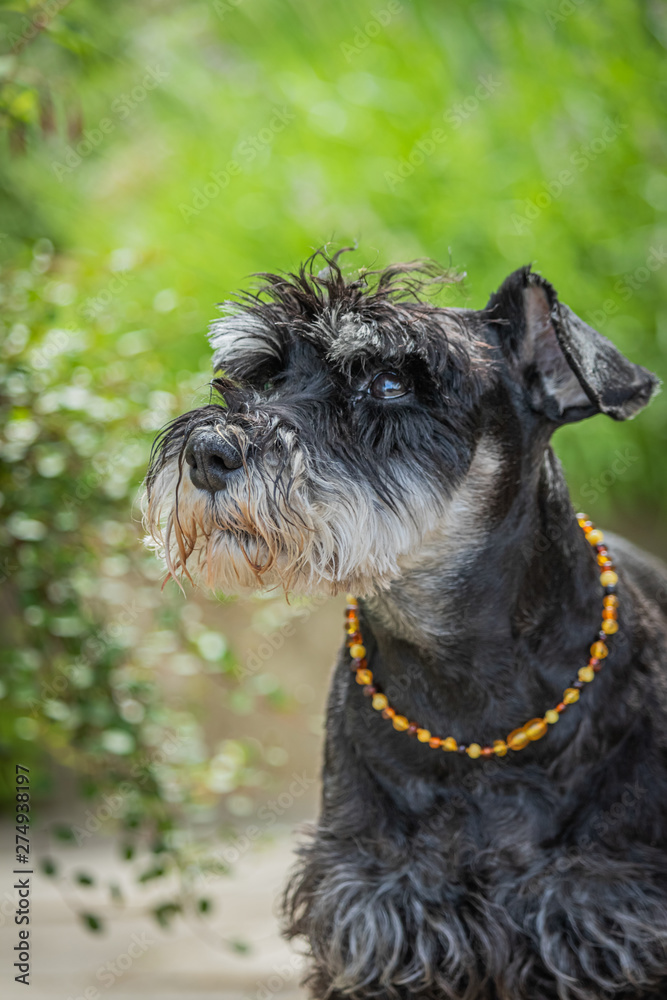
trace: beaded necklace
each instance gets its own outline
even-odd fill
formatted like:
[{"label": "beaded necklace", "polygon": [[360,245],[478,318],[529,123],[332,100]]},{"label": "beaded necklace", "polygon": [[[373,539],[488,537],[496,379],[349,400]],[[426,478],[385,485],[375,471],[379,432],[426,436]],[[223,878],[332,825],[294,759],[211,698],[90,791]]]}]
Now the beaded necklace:
[{"label": "beaded necklace", "polygon": [[618,578],[604,542],[604,536],[584,514],[578,513],[577,520],[587,540],[596,552],[601,584],[604,592],[601,628],[590,648],[590,657],[586,666],[580,668],[576,679],[565,690],[561,701],[541,717],[534,718],[510,733],[505,740],[495,740],[491,746],[482,746],[478,743],[461,744],[453,737],[436,737],[428,730],[400,714],[389,704],[387,696],[381,691],[368,667],[358,616],[358,600],[352,595],[347,595],[345,615],[348,648],[356,681],[363,689],[363,694],[371,700],[372,707],[393,724],[395,730],[406,733],[432,748],[466,755],[472,759],[506,756],[509,749],[518,751],[544,736],[549,726],[555,724],[568,707],[579,700],[581,690],[596,677],[609,653],[608,638],[618,631],[618,598],[615,592]]}]

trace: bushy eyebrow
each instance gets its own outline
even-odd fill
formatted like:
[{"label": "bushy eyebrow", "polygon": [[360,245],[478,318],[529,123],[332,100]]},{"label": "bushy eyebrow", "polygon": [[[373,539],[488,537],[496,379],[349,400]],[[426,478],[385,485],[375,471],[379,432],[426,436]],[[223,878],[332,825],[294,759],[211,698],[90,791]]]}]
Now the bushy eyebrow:
[{"label": "bushy eyebrow", "polygon": [[285,364],[287,357],[287,343],[277,332],[266,325],[258,316],[235,310],[212,324],[209,339],[214,351],[213,366],[215,372],[223,370],[242,380],[262,368],[279,367]]},{"label": "bushy eyebrow", "polygon": [[422,294],[429,285],[453,280],[450,274],[427,262],[398,265],[376,272],[358,272],[356,277],[344,277],[337,259],[319,251],[294,274],[263,274],[257,291],[240,293],[235,302],[223,303],[224,315],[212,324],[210,334],[215,369],[241,381],[256,381],[265,375],[272,376],[291,367],[301,348],[311,347],[335,373],[348,378],[353,371],[381,364],[399,369],[422,363],[431,379],[451,382],[480,377],[486,365],[479,335],[480,314],[470,310],[441,308],[425,300]]}]

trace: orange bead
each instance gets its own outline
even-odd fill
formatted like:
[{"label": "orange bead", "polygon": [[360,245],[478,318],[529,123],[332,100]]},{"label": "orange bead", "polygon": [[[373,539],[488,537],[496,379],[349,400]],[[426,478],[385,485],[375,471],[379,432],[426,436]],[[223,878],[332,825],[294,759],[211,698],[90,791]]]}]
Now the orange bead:
[{"label": "orange bead", "polygon": [[508,753],[508,748],[507,743],[503,740],[496,740],[493,744],[493,752],[498,756],[504,756]]},{"label": "orange bead", "polygon": [[592,682],[595,676],[595,672],[591,666],[586,666],[579,669],[578,674],[578,679],[583,682],[588,683]]},{"label": "orange bead", "polygon": [[359,685],[371,685],[373,678],[372,672],[367,669],[358,669],[356,672],[356,680]]},{"label": "orange bead", "polygon": [[395,715],[392,721],[394,728],[398,731],[406,731],[410,723],[406,717],[399,715]]},{"label": "orange bead", "polygon": [[348,606],[354,607],[358,607],[358,601],[355,596],[351,594],[346,594],[346,602]]},{"label": "orange bead", "polygon": [[441,738],[433,737],[429,741],[429,747],[436,749],[440,747],[442,742]]},{"label": "orange bead", "polygon": [[559,713],[560,714],[565,711],[566,707],[567,707],[565,703],[566,702],[561,702],[556,706],[555,711]]},{"label": "orange bead", "polygon": [[527,736],[530,741],[535,741],[543,737],[547,731],[547,724],[543,718],[534,718],[527,723],[524,728]]},{"label": "orange bead", "polygon": [[386,708],[388,703],[388,700],[385,694],[380,693],[376,693],[372,699],[372,705],[374,709],[378,710],[382,710]]},{"label": "orange bead", "polygon": [[579,700],[580,694],[579,690],[571,687],[566,689],[564,693],[563,700],[567,705],[572,704]]},{"label": "orange bead", "polygon": [[603,596],[603,605],[606,607],[617,607],[619,604],[619,600],[617,595],[613,594]]},{"label": "orange bead", "polygon": [[617,619],[617,609],[614,607],[610,607],[604,606],[602,613],[602,619]]},{"label": "orange bead", "polygon": [[382,715],[386,719],[392,719],[396,715],[395,710],[391,706],[387,706],[383,711]]},{"label": "orange bead", "polygon": [[590,650],[591,656],[599,660],[605,658],[608,654],[609,650],[605,643],[600,640],[598,640],[591,645]]},{"label": "orange bead", "polygon": [[588,531],[586,537],[590,544],[594,546],[602,543],[604,539],[603,533],[598,529],[593,529]]},{"label": "orange bead", "polygon": [[619,627],[617,621],[609,619],[602,621],[601,629],[605,634],[609,635],[613,635],[618,631]]},{"label": "orange bead", "polygon": [[476,743],[472,743],[466,748],[466,752],[468,756],[472,759],[477,759],[481,756],[482,750],[481,746]]},{"label": "orange bead", "polygon": [[442,750],[450,752],[456,752],[458,748],[457,741],[453,737],[449,737],[442,740]]},{"label": "orange bead", "polygon": [[429,730],[421,728],[418,728],[416,734],[419,741],[423,743],[429,742],[431,738],[431,734]]},{"label": "orange bead", "polygon": [[364,646],[359,643],[355,643],[350,646],[350,655],[355,659],[360,659],[366,657],[366,650]]},{"label": "orange bead", "polygon": [[612,570],[606,570],[601,573],[600,578],[600,582],[603,587],[611,586],[615,585],[618,581],[618,575]]},{"label": "orange bead", "polygon": [[524,728],[520,727],[511,732],[506,741],[509,747],[513,750],[519,750],[525,747],[529,743],[529,738]]}]

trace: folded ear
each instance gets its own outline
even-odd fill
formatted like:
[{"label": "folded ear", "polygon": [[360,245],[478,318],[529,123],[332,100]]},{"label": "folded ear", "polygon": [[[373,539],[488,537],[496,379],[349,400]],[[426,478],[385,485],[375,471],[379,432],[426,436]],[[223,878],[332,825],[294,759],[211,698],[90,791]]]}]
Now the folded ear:
[{"label": "folded ear", "polygon": [[553,286],[525,266],[511,274],[490,300],[486,308],[490,324],[497,327],[500,343],[507,356],[516,363],[529,396],[531,407],[555,422],[561,424],[602,413],[618,420],[631,418],[648,403],[660,384],[658,378],[646,369],[627,360],[611,342],[585,323],[565,304],[560,303]]}]

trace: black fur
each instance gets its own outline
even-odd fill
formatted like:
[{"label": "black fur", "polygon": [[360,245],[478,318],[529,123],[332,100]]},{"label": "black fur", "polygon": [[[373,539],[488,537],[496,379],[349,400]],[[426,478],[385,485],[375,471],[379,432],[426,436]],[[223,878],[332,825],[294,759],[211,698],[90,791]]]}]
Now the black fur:
[{"label": "black fur", "polygon": [[[287,934],[307,938],[313,959],[309,983],[314,998],[337,1000],[643,1000],[667,995],[667,570],[625,541],[608,538],[619,575],[620,627],[603,670],[542,740],[506,757],[483,761],[436,751],[396,731],[370,707],[350,673],[348,652],[342,648],[329,700],[320,821],[305,845],[286,897]],[[488,743],[552,706],[583,664],[598,629],[602,594],[594,555],[576,522],[559,464],[548,443],[558,425],[600,412],[622,420],[648,402],[657,381],[559,303],[552,286],[526,268],[514,273],[481,312],[438,310],[422,302],[404,302],[396,268],[369,289],[364,280],[346,284],[335,259],[325,275],[269,276],[262,295],[244,303],[257,320],[257,337],[266,343],[229,367],[219,388],[231,408],[224,420],[263,420],[271,413],[294,428],[308,457],[369,482],[378,500],[410,515],[410,498],[401,493],[406,469],[434,499],[460,496],[481,446],[491,447],[500,471],[475,500],[481,531],[457,539],[451,557],[411,566],[384,591],[361,601],[362,628],[372,673],[402,713],[439,734]],[[356,395],[357,375],[389,367],[410,378],[412,394],[387,406]],[[224,417],[215,404],[175,423],[155,464],[179,453],[194,426]],[[369,328],[368,343],[343,356],[336,353],[337,324],[350,313]],[[263,397],[260,384],[274,378],[277,392]]]}]

